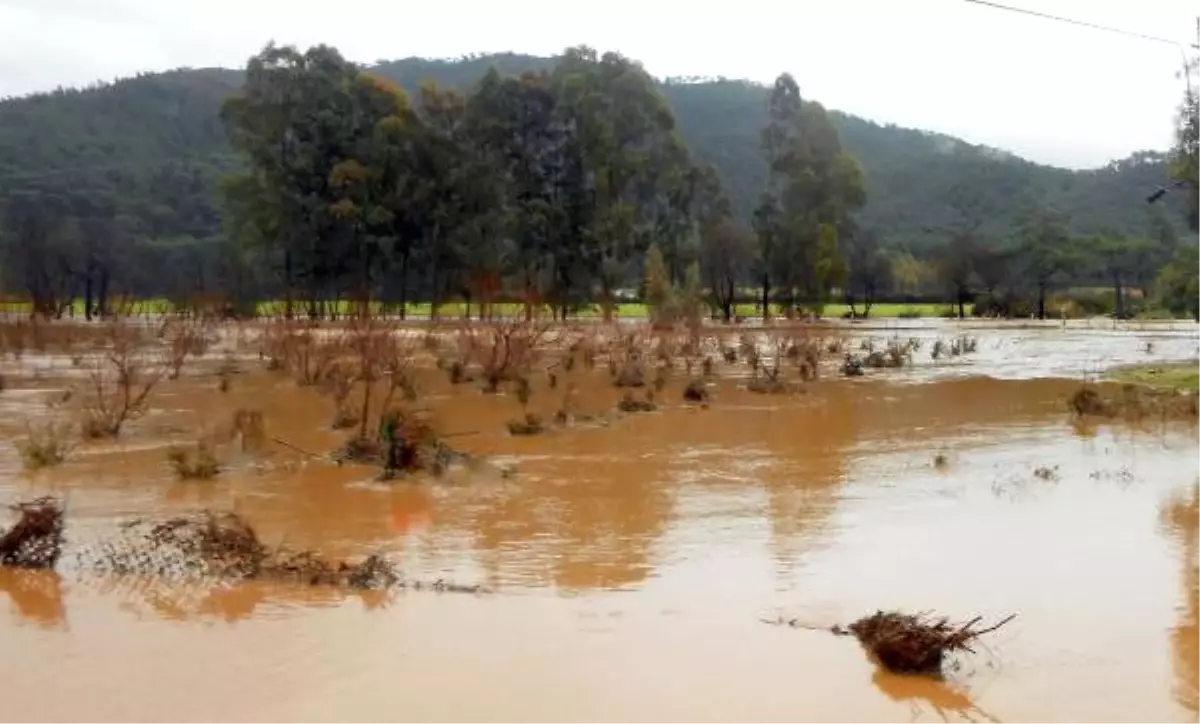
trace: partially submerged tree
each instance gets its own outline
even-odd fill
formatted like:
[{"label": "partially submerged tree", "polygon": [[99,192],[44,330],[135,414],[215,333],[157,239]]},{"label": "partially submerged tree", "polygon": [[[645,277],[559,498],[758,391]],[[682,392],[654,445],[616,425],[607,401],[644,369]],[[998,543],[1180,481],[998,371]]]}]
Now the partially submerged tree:
[{"label": "partially submerged tree", "polygon": [[[847,268],[843,288],[845,301],[854,317],[869,317],[873,305],[890,285],[893,266],[893,262],[883,246],[877,232],[872,229],[857,229],[848,235],[847,242],[846,264]],[[862,311],[860,316],[857,304],[862,303]]]},{"label": "partially submerged tree", "polygon": [[711,292],[714,306],[719,309],[725,322],[732,322],[739,281],[747,277],[755,258],[755,240],[752,232],[729,219],[723,219],[702,232],[700,255],[701,270]]},{"label": "partially submerged tree", "polygon": [[953,235],[939,251],[936,263],[940,279],[944,282],[956,305],[959,319],[965,318],[965,305],[972,300],[972,288],[979,278],[977,270],[982,247],[972,233],[962,232]]},{"label": "partially submerged tree", "polygon": [[764,316],[772,284],[784,291],[787,313],[794,313],[798,298],[819,308],[833,286],[843,280],[845,267],[839,251],[839,235],[849,227],[852,213],[865,203],[864,178],[858,163],[842,150],[838,134],[821,104],[801,99],[798,86],[789,73],[777,78],[768,102],[768,122],[762,133],[762,145],[769,168],[768,184],[755,214],[755,227],[760,239]]},{"label": "partially submerged tree", "polygon": [[1073,265],[1078,264],[1078,258],[1073,252],[1066,217],[1054,210],[1044,209],[1031,214],[1023,223],[1020,238],[1014,252],[1023,279],[1034,288],[1036,297],[1036,312],[1038,319],[1045,319],[1047,297],[1054,284],[1062,279]]}]

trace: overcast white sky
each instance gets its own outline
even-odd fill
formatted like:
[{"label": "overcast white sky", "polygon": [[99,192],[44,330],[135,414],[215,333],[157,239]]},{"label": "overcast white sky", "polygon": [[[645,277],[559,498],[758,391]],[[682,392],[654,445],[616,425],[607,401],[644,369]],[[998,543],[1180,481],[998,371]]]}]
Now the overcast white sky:
[{"label": "overcast white sky", "polygon": [[[1173,114],[1184,89],[1179,48],[1000,11],[957,0],[745,0],[707,3],[675,0],[611,0],[585,3],[545,0],[0,0],[0,97],[183,66],[240,66],[269,39],[304,46],[325,41],[360,63],[411,56],[453,57],[472,52],[513,51],[547,55],[580,43],[638,58],[654,75],[721,75],[770,82],[781,70],[793,72],[805,97],[881,122],[935,130],[1012,151],[1035,161],[1073,167],[1097,166],[1136,150],[1170,146]],[[1196,42],[1197,0],[1002,0],[1008,4],[1192,43]]]}]

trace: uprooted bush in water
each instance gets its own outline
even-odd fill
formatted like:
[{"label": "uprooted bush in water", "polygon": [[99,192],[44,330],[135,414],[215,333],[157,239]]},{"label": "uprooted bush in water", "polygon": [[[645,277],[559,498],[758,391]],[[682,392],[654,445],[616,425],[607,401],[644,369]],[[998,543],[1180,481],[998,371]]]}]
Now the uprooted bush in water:
[{"label": "uprooted bush in water", "polygon": [[980,616],[960,624],[952,623],[946,618],[933,618],[928,616],[878,611],[852,623],[845,628],[835,627],[834,632],[843,635],[853,635],[886,669],[900,673],[939,674],[946,655],[962,650],[973,654],[970,644],[982,635],[996,630],[1016,617],[1011,615],[992,626],[981,629],[975,627],[983,620]]},{"label": "uprooted bush in water", "polygon": [[526,413],[522,419],[508,421],[506,425],[510,434],[516,436],[528,436],[540,434],[546,429],[541,417],[534,413]]},{"label": "uprooted bush in water", "polygon": [[[938,618],[925,614],[906,614],[894,611],[888,612],[878,611],[846,626],[835,625],[827,630],[837,635],[854,636],[875,660],[887,670],[897,673],[940,676],[946,656],[961,651],[974,653],[970,645],[981,636],[996,631],[1014,619],[1016,615],[1011,615],[986,628],[978,628],[983,617],[976,617],[964,623],[951,623],[946,617]],[[796,620],[779,619],[768,623],[785,624],[795,628],[820,628],[806,625]]]},{"label": "uprooted bush in water", "polygon": [[710,398],[710,394],[706,384],[702,379],[693,379],[688,382],[683,391],[683,397],[686,401],[695,402],[707,402]]},{"label": "uprooted bush in water", "polygon": [[624,396],[618,401],[618,409],[623,412],[629,413],[644,412],[651,412],[656,410],[657,406],[653,399],[652,393],[647,393],[644,398],[640,399],[634,396],[632,392],[626,392]]},{"label": "uprooted bush in water", "polygon": [[454,463],[470,463],[474,460],[469,454],[458,451],[445,442],[435,429],[431,416],[426,410],[392,408],[381,417],[379,436],[375,439],[359,435],[352,436],[333,456],[338,463],[350,462],[383,467],[383,479],[390,479],[401,473],[423,471],[439,476]]},{"label": "uprooted bush in water", "polygon": [[54,567],[61,555],[64,538],[64,511],[61,503],[54,498],[45,497],[9,506],[10,510],[18,514],[20,518],[0,538],[0,564],[28,568],[49,569]]},{"label": "uprooted bush in water", "polygon": [[21,456],[24,467],[29,471],[58,465],[66,461],[74,447],[71,425],[65,422],[50,421],[36,424],[27,423],[27,434],[25,439],[15,443]]},{"label": "uprooted bush in water", "polygon": [[211,479],[220,473],[220,465],[215,455],[212,443],[206,439],[202,438],[193,446],[172,445],[167,451],[166,456],[168,461],[178,477],[184,480],[200,480]]}]

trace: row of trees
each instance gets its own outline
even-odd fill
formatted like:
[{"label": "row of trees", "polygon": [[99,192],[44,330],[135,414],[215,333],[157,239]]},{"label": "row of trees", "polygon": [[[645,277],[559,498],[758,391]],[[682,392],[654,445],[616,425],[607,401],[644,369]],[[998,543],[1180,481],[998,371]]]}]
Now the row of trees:
[{"label": "row of trees", "polygon": [[[270,45],[249,61],[242,90],[225,101],[219,119],[237,157],[228,162],[219,200],[205,197],[205,171],[179,162],[146,179],[101,172],[25,180],[20,189],[10,189],[0,224],[7,286],[22,288],[40,313],[60,314],[81,296],[86,314],[106,313],[111,292],[167,295],[179,304],[199,297],[248,310],[263,299],[284,299],[288,313],[325,314],[333,300],[379,301],[405,309],[405,302],[463,299],[484,313],[495,299],[524,300],[527,314],[544,302],[564,316],[579,305],[599,301],[610,312],[617,289],[664,277],[643,292],[658,299],[674,288],[687,301],[702,295],[728,320],[750,284],[764,314],[776,307],[788,315],[836,299],[867,315],[876,300],[914,298],[983,302],[982,309],[1002,314],[1045,313],[1048,297],[1072,286],[1112,286],[1117,314],[1125,313],[1129,287],[1157,295],[1175,310],[1195,313],[1195,246],[1179,240],[1163,216],[1149,213],[1145,237],[1073,238],[1069,219],[1051,209],[1033,208],[1011,240],[986,237],[989,203],[965,187],[946,192],[941,245],[907,249],[857,221],[869,184],[821,104],[802,99],[795,80],[785,73],[771,87],[759,146],[769,174],[750,218],[737,215],[716,172],[692,157],[658,84],[634,61],[582,47],[568,50],[548,69],[505,76],[492,69],[468,93],[427,83],[412,95],[321,45],[305,51]],[[1180,182],[1192,189],[1191,227],[1195,230],[1195,97],[1186,98],[1173,165]],[[166,236],[159,232],[165,212],[187,208],[191,223]]]},{"label": "row of trees", "polygon": [[[671,287],[700,278],[729,317],[736,289],[752,274],[761,279],[763,295],[795,308],[799,301],[821,301],[846,275],[837,240],[853,231],[851,215],[865,200],[862,172],[843,151],[826,111],[817,103],[802,102],[795,80],[785,74],[774,86],[763,143],[771,173],[751,230],[736,218],[715,170],[694,162],[659,87],[639,65],[613,52],[601,56],[588,48],[568,49],[552,69],[506,77],[492,70],[468,94],[426,83],[411,99],[401,88],[344,60],[332,47],[296,48],[269,46],[249,61],[243,89],[225,102],[220,116],[243,168],[223,180],[224,233],[218,238],[150,242],[145,214],[132,213],[96,187],[35,189],[7,204],[5,272],[22,283],[40,313],[60,313],[82,294],[87,315],[103,311],[115,276],[133,290],[173,276],[179,287],[233,296],[283,297],[289,313],[298,305],[319,316],[330,301],[346,299],[404,304],[414,298],[438,303],[451,296],[486,306],[496,297],[523,299],[530,315],[535,304],[550,303],[560,313],[593,300],[610,309],[615,290],[644,278],[644,259],[651,246],[661,256]],[[117,236],[144,237],[126,267],[156,270],[149,280],[116,273]]]},{"label": "row of trees", "polygon": [[244,90],[226,103],[223,113],[234,146],[248,158],[247,171],[230,179],[224,189],[230,210],[230,232],[278,269],[284,294],[303,289],[310,313],[317,314],[320,303],[346,295],[363,302],[376,298],[402,305],[411,298],[410,281],[416,276],[434,307],[450,294],[486,305],[505,290],[532,305],[546,301],[562,312],[596,297],[610,309],[614,290],[636,270],[635,263],[653,242],[661,247],[674,281],[682,277],[690,240],[729,214],[714,171],[694,165],[676,130],[672,111],[642,67],[613,52],[600,56],[586,47],[568,50],[553,71],[505,77],[489,72],[469,95],[425,84],[413,103],[401,89],[346,62],[332,49],[321,45],[306,52],[270,46],[250,61]]},{"label": "row of trees", "polygon": [[[931,265],[936,281],[940,282],[963,314],[966,303],[973,302],[978,313],[1000,316],[1035,316],[1046,319],[1051,296],[1059,296],[1088,307],[1077,310],[1084,313],[1111,313],[1124,318],[1155,305],[1179,314],[1196,315],[1196,295],[1186,296],[1186,275],[1196,276],[1197,252],[1195,245],[1183,245],[1163,216],[1149,215],[1150,229],[1145,237],[1125,237],[1115,234],[1086,237],[1071,236],[1067,217],[1051,209],[1038,209],[1025,217],[1015,238],[1000,244],[984,244],[968,232],[954,234],[945,246],[935,250]],[[1106,287],[1111,291],[1105,297],[1080,291]]]}]

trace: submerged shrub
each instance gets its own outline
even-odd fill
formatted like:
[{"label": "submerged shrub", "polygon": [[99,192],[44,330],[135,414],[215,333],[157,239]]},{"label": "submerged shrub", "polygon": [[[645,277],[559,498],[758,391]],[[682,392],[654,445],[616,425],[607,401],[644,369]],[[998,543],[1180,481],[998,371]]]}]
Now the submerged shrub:
[{"label": "submerged shrub", "polygon": [[27,425],[27,434],[25,439],[15,443],[21,456],[24,467],[28,470],[35,470],[64,463],[74,446],[71,436],[71,427],[68,423],[50,422],[37,425]]},{"label": "submerged shrub", "polygon": [[699,379],[693,379],[684,387],[683,396],[685,400],[693,402],[705,402],[709,400],[710,394],[705,383]]},{"label": "submerged shrub", "polygon": [[220,467],[213,452],[211,444],[206,440],[201,440],[192,448],[172,445],[167,451],[167,459],[180,479],[211,479],[219,473]]},{"label": "submerged shrub", "polygon": [[508,431],[515,436],[524,436],[540,434],[545,431],[545,427],[541,418],[537,415],[533,413],[527,413],[523,419],[509,421],[507,424]]},{"label": "submerged shrub", "polygon": [[618,409],[624,412],[630,413],[637,412],[648,412],[656,410],[657,406],[649,395],[644,399],[638,399],[630,392],[626,392],[618,404]]}]

